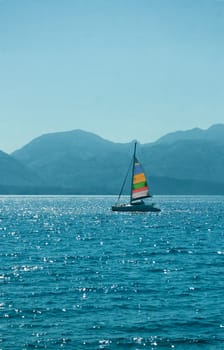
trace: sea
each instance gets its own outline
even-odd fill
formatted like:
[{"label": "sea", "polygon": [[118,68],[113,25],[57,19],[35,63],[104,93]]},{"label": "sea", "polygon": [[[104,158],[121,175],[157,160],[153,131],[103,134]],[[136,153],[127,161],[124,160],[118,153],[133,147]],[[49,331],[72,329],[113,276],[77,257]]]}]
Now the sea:
[{"label": "sea", "polygon": [[155,196],[154,200],[161,209],[161,213],[117,213],[110,210],[116,199],[112,196],[1,196],[0,201],[0,350],[53,349],[66,349],[70,350],[121,349],[137,350],[144,349],[201,349],[205,350],[224,349],[224,196]]}]

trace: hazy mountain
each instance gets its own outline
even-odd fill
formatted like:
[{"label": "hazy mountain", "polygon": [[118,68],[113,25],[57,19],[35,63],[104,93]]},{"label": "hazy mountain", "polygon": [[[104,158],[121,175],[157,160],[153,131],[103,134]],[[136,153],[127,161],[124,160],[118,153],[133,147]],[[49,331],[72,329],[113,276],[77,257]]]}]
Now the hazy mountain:
[{"label": "hazy mountain", "polygon": [[132,148],[130,144],[118,144],[105,140],[94,134],[79,130],[68,132],[64,132],[44,135],[32,141],[21,149],[13,153],[13,156],[38,174],[47,186],[63,187],[68,189],[72,189],[79,193],[87,194],[91,193],[95,194],[102,193],[117,193],[127,167],[130,160]]},{"label": "hazy mountain", "polygon": [[[40,192],[54,192],[53,187],[57,193],[98,194],[114,194],[118,193],[130,162],[134,144],[121,144],[108,141],[94,134],[78,130],[49,134],[38,137],[13,154],[16,159],[37,174],[47,188],[39,188]],[[144,166],[150,178],[150,182],[153,193],[186,194],[211,193],[224,194],[224,124],[211,126],[208,130],[196,129],[168,134],[161,138],[157,142],[138,146],[138,157],[143,160]]]},{"label": "hazy mountain", "polygon": [[146,169],[154,175],[180,179],[186,179],[207,181],[224,183],[224,148],[222,144],[218,144],[215,142],[199,139],[193,140],[182,140],[172,143],[157,143],[150,145],[143,145],[144,153],[142,150],[142,157],[146,165]]},{"label": "hazy mountain", "polygon": [[3,186],[28,186],[39,185],[42,183],[38,176],[23,164],[18,161],[11,156],[1,151],[0,152],[0,185]]}]

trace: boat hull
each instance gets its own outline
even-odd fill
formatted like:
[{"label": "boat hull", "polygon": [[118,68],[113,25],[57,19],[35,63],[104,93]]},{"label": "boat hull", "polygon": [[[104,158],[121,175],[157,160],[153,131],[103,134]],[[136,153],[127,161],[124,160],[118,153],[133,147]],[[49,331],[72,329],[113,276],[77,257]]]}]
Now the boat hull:
[{"label": "boat hull", "polygon": [[112,206],[112,211],[125,212],[160,212],[161,210],[153,205],[147,204],[140,204],[136,205],[132,204],[125,204],[121,205],[116,205]]}]

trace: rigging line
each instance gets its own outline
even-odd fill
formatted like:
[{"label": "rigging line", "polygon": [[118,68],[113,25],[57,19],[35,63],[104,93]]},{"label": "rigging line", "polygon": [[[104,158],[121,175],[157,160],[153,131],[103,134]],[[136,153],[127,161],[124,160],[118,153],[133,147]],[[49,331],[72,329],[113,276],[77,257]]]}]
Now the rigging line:
[{"label": "rigging line", "polygon": [[117,202],[118,202],[122,193],[127,179],[130,169],[132,165],[133,160],[131,160],[128,170],[122,185],[118,198]]}]

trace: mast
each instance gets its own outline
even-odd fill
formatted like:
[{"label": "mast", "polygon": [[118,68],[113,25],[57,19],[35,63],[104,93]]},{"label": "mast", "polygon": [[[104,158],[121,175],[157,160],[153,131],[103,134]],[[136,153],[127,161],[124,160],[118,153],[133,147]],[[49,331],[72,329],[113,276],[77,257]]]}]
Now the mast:
[{"label": "mast", "polygon": [[130,197],[130,204],[132,201],[132,189],[133,183],[134,173],[134,169],[135,161],[136,151],[137,141],[135,141],[134,148],[133,158],[132,165],[132,169],[131,182]]}]

